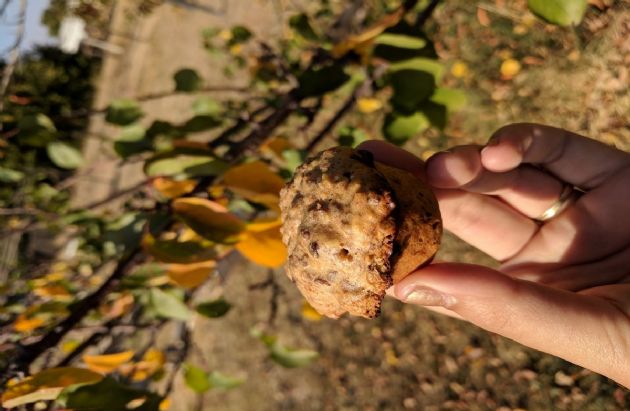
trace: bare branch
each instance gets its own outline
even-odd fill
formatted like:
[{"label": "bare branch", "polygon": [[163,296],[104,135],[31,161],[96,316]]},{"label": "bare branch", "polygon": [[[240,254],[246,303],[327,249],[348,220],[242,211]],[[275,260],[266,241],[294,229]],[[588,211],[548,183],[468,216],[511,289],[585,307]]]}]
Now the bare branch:
[{"label": "bare branch", "polygon": [[[15,41],[10,50],[7,64],[4,68],[0,85],[0,112],[3,112],[5,96],[7,90],[18,60],[20,47],[24,36],[25,20],[27,1],[25,0],[20,0],[20,5],[17,24]],[[2,5],[6,8],[8,2]]]},{"label": "bare branch", "polygon": [[440,2],[440,0],[431,0],[431,1],[426,7],[417,17],[415,23],[416,28],[422,28],[426,22],[430,17],[437,6]]},{"label": "bare branch", "polygon": [[351,109],[354,105],[365,83],[361,83],[363,85],[357,86],[349,97],[335,114],[328,122],[311,141],[307,145],[304,150],[309,153],[323,140],[334,127]]}]

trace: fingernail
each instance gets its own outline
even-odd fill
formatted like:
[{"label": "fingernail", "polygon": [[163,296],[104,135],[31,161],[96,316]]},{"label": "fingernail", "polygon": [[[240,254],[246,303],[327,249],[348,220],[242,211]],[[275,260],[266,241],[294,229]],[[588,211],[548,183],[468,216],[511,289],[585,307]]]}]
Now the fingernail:
[{"label": "fingernail", "polygon": [[419,305],[430,306],[441,306],[447,308],[451,307],[457,302],[455,297],[443,293],[428,287],[421,286],[413,289],[403,300],[405,302]]}]

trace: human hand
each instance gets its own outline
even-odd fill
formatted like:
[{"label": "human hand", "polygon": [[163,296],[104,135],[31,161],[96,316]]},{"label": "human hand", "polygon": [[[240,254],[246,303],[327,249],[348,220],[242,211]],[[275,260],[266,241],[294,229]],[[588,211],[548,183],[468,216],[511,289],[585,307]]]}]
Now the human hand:
[{"label": "human hand", "polygon": [[[404,302],[429,306],[435,310],[467,320],[483,328],[600,373],[630,388],[630,155],[593,140],[557,128],[525,123],[508,125],[497,131],[486,146],[460,146],[432,156],[426,164],[426,178],[435,189],[446,229],[502,263],[498,271],[483,266],[449,263],[434,263],[411,274],[391,289],[389,294]],[[373,152],[376,160],[411,171],[419,177],[425,179],[422,162],[407,152],[383,142],[369,141],[357,148]],[[567,185],[578,187],[586,192],[557,216],[542,223],[535,220],[554,204]]]}]

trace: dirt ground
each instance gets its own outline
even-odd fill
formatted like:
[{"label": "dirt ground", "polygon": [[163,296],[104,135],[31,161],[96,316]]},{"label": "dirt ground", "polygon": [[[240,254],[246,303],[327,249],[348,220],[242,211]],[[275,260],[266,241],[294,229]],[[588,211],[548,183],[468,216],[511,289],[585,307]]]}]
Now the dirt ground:
[{"label": "dirt ground", "polygon": [[[382,316],[376,320],[351,319],[310,321],[301,315],[302,298],[281,271],[274,274],[276,287],[250,290],[252,285],[266,280],[268,272],[234,257],[220,268],[222,283],[216,280],[204,287],[199,298],[222,295],[235,306],[226,316],[216,320],[197,319],[193,331],[194,348],[188,361],[206,368],[246,378],[244,385],[229,391],[213,390],[201,397],[192,393],[178,377],[171,399],[171,410],[489,410],[620,410],[630,408],[630,395],[610,380],[464,323],[389,300],[385,302]],[[448,68],[457,61],[466,65],[469,73],[462,77],[447,75],[447,84],[467,90],[470,104],[453,118],[444,135],[432,131],[410,143],[408,148],[424,156],[449,145],[482,142],[499,126],[512,121],[536,121],[569,128],[626,149],[630,148],[628,69],[630,61],[630,13],[627,2],[617,2],[617,6],[587,23],[604,25],[583,35],[584,43],[576,46],[572,34],[559,30],[542,34],[541,24],[522,19],[522,1],[508,7],[504,1],[488,2],[495,11],[486,13],[490,23],[484,27],[472,2],[453,1],[437,11],[430,33],[438,40],[438,51]],[[207,13],[166,3],[145,19],[124,18],[125,1],[117,2],[111,41],[125,48],[123,55],[106,57],[95,108],[103,107],[113,98],[161,92],[172,88],[171,74],[183,66],[197,69],[210,85],[225,82],[215,63],[202,48],[200,30],[210,26],[224,27],[244,22],[258,34],[274,39],[281,31],[278,3],[290,10],[294,2],[229,0],[226,12]],[[113,134],[99,117],[91,124],[92,137],[86,145],[86,154],[99,179],[88,181],[78,191],[77,201],[93,201],[141,179],[137,166],[120,167],[100,136]],[[265,347],[249,333],[257,325],[292,347],[316,349],[321,357],[309,367],[287,370],[269,360]],[[174,96],[145,103],[146,121],[156,118],[175,121],[188,114],[191,96]],[[494,264],[488,258],[447,234],[439,259]],[[524,63],[520,74],[508,81],[499,79],[498,66],[509,53]],[[273,298],[278,304],[273,325],[267,325]],[[202,3],[220,10],[222,1],[207,1]]]}]

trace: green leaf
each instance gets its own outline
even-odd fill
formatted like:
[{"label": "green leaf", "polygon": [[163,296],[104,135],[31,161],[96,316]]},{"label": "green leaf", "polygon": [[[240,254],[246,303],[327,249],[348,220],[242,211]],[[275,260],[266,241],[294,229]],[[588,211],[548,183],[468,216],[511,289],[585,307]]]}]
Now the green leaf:
[{"label": "green leaf", "polygon": [[466,95],[462,90],[453,89],[445,88],[437,88],[431,96],[430,101],[437,104],[444,106],[447,110],[451,112],[456,111],[460,109],[465,106],[467,100]]},{"label": "green leaf", "polygon": [[299,87],[297,91],[298,95],[304,98],[322,95],[337,89],[347,81],[351,77],[345,73],[343,65],[339,64],[334,64],[315,69],[310,69],[300,74],[298,78]]},{"label": "green leaf", "polygon": [[401,145],[409,139],[429,127],[430,123],[429,121],[423,113],[418,112],[408,115],[393,112],[386,115],[383,126],[383,133],[386,139],[397,145]]},{"label": "green leaf", "polygon": [[107,107],[106,112],[105,120],[110,123],[118,125],[128,125],[140,119],[144,114],[136,101],[129,99],[119,99],[111,102],[109,106]]},{"label": "green leaf", "polygon": [[228,169],[227,163],[207,155],[179,155],[172,153],[164,153],[147,160],[144,169],[146,175],[150,177],[161,176],[177,176],[188,177],[211,176],[220,175]]},{"label": "green leaf", "polygon": [[407,70],[400,70],[390,73],[389,78],[390,83],[393,89],[393,94],[391,100],[392,105],[398,110],[407,112],[411,112],[415,111],[419,104],[431,96],[435,89],[435,79],[430,73],[423,71],[405,69]]},{"label": "green leaf", "polygon": [[211,384],[209,380],[208,376],[206,372],[200,368],[188,363],[185,363],[183,369],[184,367],[184,378],[186,385],[194,391],[198,393],[203,393],[207,391],[211,388]]},{"label": "green leaf", "polygon": [[405,60],[392,64],[388,68],[388,72],[391,73],[403,70],[415,70],[427,72],[433,75],[436,84],[440,83],[444,73],[444,66],[436,60],[432,59],[419,57],[407,60]]},{"label": "green leaf", "polygon": [[528,0],[528,7],[533,13],[545,20],[553,24],[563,26],[578,25],[582,21],[588,4],[588,0]]},{"label": "green leaf", "polygon": [[231,32],[232,36],[228,44],[230,46],[235,44],[247,42],[253,35],[250,30],[243,26],[237,25],[232,27]]},{"label": "green leaf", "polygon": [[375,40],[375,44],[380,44],[392,46],[400,48],[413,49],[421,49],[427,45],[427,41],[422,38],[407,35],[390,33],[382,33],[381,35],[377,36]]},{"label": "green leaf", "polygon": [[217,258],[217,251],[208,245],[204,245],[198,242],[192,241],[164,240],[158,240],[152,239],[152,241],[144,241],[145,246],[147,253],[151,255],[161,262],[167,263],[184,264],[188,264],[211,260]]},{"label": "green leaf", "polygon": [[185,321],[191,317],[191,313],[187,306],[180,300],[174,296],[158,288],[151,288],[149,292],[149,304],[153,311],[159,316],[164,318],[168,318]]},{"label": "green leaf", "polygon": [[80,151],[67,143],[59,142],[51,142],[46,147],[48,156],[53,163],[57,166],[64,169],[75,169],[79,167],[83,164],[83,158]]},{"label": "green leaf", "polygon": [[243,378],[231,377],[217,371],[213,371],[208,377],[208,379],[212,388],[232,389],[244,383],[245,381]]},{"label": "green leaf", "polygon": [[368,135],[366,134],[364,130],[350,126],[346,126],[340,128],[338,132],[338,143],[342,146],[355,147],[368,139]]},{"label": "green leaf", "polygon": [[146,131],[146,137],[150,139],[154,139],[159,136],[163,136],[170,139],[177,139],[181,138],[185,136],[185,132],[181,128],[174,125],[168,122],[164,121],[156,120],[149,127]]},{"label": "green leaf", "polygon": [[194,101],[192,105],[192,109],[195,115],[201,115],[205,116],[218,117],[223,112],[223,107],[215,99],[205,96],[207,97],[201,97]]},{"label": "green leaf", "polygon": [[43,147],[55,139],[56,131],[55,125],[49,117],[41,113],[30,115],[26,115],[20,119],[17,126],[19,131],[17,138],[20,143],[34,147]]},{"label": "green leaf", "polygon": [[122,286],[126,288],[140,288],[145,286],[146,282],[152,278],[160,276],[166,274],[167,271],[165,266],[161,264],[157,263],[148,263],[142,265],[138,267],[131,273],[123,277]]},{"label": "green leaf", "polygon": [[305,13],[301,13],[290,17],[289,22],[290,27],[297,33],[305,39],[312,41],[318,41],[319,37],[314,30],[311,25],[308,17]]},{"label": "green leaf", "polygon": [[231,309],[231,305],[223,299],[217,299],[217,300],[201,303],[196,306],[196,311],[200,314],[206,317],[211,318],[218,318],[224,316]]},{"label": "green leaf", "polygon": [[282,156],[284,160],[286,165],[286,169],[292,173],[303,161],[305,157],[305,153],[299,150],[295,149],[287,149],[282,152]]},{"label": "green leaf", "polygon": [[201,87],[202,82],[201,78],[195,70],[187,68],[178,71],[174,74],[175,88],[176,91],[189,92],[195,91]]},{"label": "green leaf", "polygon": [[310,364],[320,356],[316,351],[310,350],[303,350],[287,348],[277,342],[272,345],[270,352],[270,356],[272,360],[286,368],[293,368],[302,367]]},{"label": "green leaf", "polygon": [[199,132],[209,130],[217,127],[222,124],[221,120],[214,116],[206,115],[196,115],[190,119],[184,124],[183,129],[186,132]]},{"label": "green leaf", "polygon": [[[385,42],[381,43],[377,40],[374,47],[373,52],[374,57],[392,62],[410,59],[418,57],[424,57],[433,58],[437,57],[433,44],[421,30],[402,19],[397,25],[387,29],[381,36],[385,36]],[[420,46],[419,42],[408,41],[410,39],[417,39],[422,40],[426,43],[421,47],[409,47],[412,46]]]},{"label": "green leaf", "polygon": [[158,411],[162,398],[154,393],[125,386],[119,383],[109,376],[95,384],[85,385],[77,387],[68,388],[63,391],[58,401],[65,408],[76,410],[96,410],[119,411],[129,411],[128,405],[132,400],[144,399],[144,402],[132,410],[139,411]]},{"label": "green leaf", "polygon": [[0,182],[7,183],[14,183],[18,182],[24,178],[24,174],[23,172],[6,168],[0,166]]},{"label": "green leaf", "polygon": [[120,135],[114,143],[114,149],[118,155],[124,158],[147,151],[151,150],[153,147],[150,140],[146,136],[146,129],[142,126],[138,124],[131,124],[123,128]]},{"label": "green leaf", "polygon": [[106,224],[104,233],[102,234],[101,239],[105,245],[109,244],[112,249],[112,254],[118,254],[128,252],[140,244],[143,229],[148,217],[144,213],[131,212],[127,212],[118,217],[113,221]]}]

